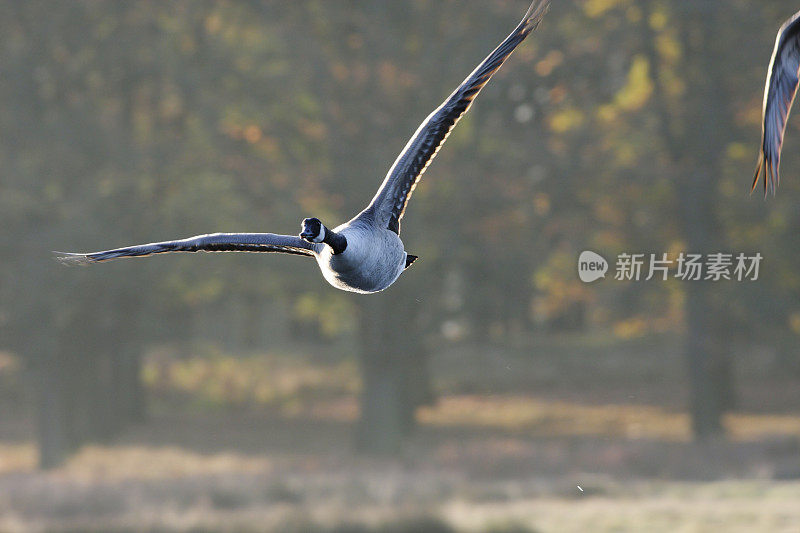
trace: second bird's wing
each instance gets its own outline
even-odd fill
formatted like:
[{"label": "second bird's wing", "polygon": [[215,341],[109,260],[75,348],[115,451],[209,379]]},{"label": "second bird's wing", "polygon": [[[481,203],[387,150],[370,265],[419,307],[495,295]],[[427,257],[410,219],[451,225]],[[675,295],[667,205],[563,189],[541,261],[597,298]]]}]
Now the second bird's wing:
[{"label": "second bird's wing", "polygon": [[313,256],[315,252],[315,245],[295,236],[266,233],[216,233],[197,236],[180,240],[152,243],[92,253],[71,253],[55,252],[57,260],[65,264],[88,264],[100,262],[126,257],[139,257],[162,253],[175,252],[269,252]]},{"label": "second bird's wing", "polygon": [[514,30],[464,81],[418,128],[396,160],[366,211],[370,211],[378,224],[399,234],[401,220],[408,202],[418,181],[441,147],[457,122],[468,110],[476,96],[519,44],[536,28],[549,7],[550,0],[535,0],[521,22]]},{"label": "second bird's wing", "polygon": [[782,147],[789,113],[798,88],[798,73],[800,69],[800,11],[781,27],[777,37],[767,77],[763,108],[762,140],[757,166],[752,187],[754,191],[763,174],[765,195],[771,188],[774,194],[780,180],[779,172]]}]

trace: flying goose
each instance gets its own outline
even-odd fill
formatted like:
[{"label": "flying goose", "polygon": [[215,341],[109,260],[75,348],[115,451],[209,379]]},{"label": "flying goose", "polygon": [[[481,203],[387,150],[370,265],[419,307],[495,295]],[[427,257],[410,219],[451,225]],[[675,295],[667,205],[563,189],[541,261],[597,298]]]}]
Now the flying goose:
[{"label": "flying goose", "polygon": [[798,74],[800,70],[800,11],[783,24],[778,33],[767,76],[763,106],[762,141],[757,166],[751,191],[755,189],[763,174],[765,195],[771,190],[774,195],[780,180],[779,170],[782,146],[790,110],[795,98],[798,86]]},{"label": "flying goose", "polygon": [[350,221],[331,230],[315,218],[304,218],[300,237],[267,233],[219,233],[197,236],[181,240],[153,243],[85,254],[57,253],[57,259],[66,264],[89,264],[125,257],[137,257],[168,252],[277,252],[315,257],[325,279],[336,288],[359,293],[375,293],[388,288],[418,258],[406,252],[399,236],[401,219],[415,186],[460,118],[465,114],[480,91],[516,48],[538,25],[549,7],[550,0],[534,0],[523,19],[513,31],[462,83],[445,101],[424,120],[395,161],[370,204]]}]

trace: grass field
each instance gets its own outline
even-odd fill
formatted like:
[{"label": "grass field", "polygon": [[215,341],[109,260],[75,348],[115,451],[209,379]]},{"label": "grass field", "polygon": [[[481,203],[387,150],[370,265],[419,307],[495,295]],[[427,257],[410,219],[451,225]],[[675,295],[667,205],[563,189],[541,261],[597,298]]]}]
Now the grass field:
[{"label": "grass field", "polygon": [[[159,351],[149,356],[144,375],[153,399],[152,419],[104,445],[86,446],[61,468],[48,472],[35,471],[34,423],[25,409],[0,412],[0,531],[262,531],[575,532],[636,531],[659,532],[799,532],[800,528],[800,398],[785,400],[798,390],[796,377],[769,373],[768,357],[750,357],[738,367],[742,408],[725,420],[731,439],[701,445],[690,443],[680,362],[669,350],[655,352],[638,346],[583,349],[579,346],[548,355],[547,347],[537,347],[535,359],[519,349],[477,348],[444,351],[432,361],[440,402],[419,412],[420,427],[396,459],[365,458],[353,452],[352,435],[357,415],[358,371],[349,359],[304,353],[255,354],[240,359],[221,354],[177,358]],[[472,362],[468,373],[457,360]]]}]

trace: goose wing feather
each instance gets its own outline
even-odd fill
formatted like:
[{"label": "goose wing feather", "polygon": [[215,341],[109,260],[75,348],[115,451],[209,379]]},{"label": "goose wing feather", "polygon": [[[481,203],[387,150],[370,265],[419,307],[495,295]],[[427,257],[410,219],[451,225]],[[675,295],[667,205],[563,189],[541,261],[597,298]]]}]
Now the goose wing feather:
[{"label": "goose wing feather", "polygon": [[311,256],[315,255],[315,245],[305,241],[299,237],[266,233],[216,233],[197,236],[180,240],[152,243],[92,253],[73,253],[55,252],[57,261],[67,264],[88,264],[106,261],[126,257],[142,257],[160,253],[179,252],[269,252]]},{"label": "goose wing feather", "polygon": [[779,171],[782,147],[789,113],[798,89],[798,73],[800,69],[800,11],[783,24],[778,33],[767,77],[763,107],[762,142],[752,187],[753,191],[763,176],[765,195],[771,190],[775,192],[780,180]]},{"label": "goose wing feather", "polygon": [[411,138],[392,166],[377,193],[365,211],[371,213],[377,223],[399,234],[401,220],[408,202],[417,183],[445,141],[458,120],[465,114],[480,91],[516,48],[538,25],[549,7],[550,0],[535,0],[518,26],[461,84],[444,102],[425,119]]}]

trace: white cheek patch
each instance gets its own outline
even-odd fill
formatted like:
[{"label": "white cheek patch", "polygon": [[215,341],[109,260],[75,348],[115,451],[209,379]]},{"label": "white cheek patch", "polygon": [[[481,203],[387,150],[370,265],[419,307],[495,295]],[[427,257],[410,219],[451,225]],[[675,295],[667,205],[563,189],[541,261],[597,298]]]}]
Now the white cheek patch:
[{"label": "white cheek patch", "polygon": [[322,243],[324,240],[326,235],[326,231],[324,225],[320,224],[320,231],[319,235],[313,238],[313,242],[318,243]]}]

